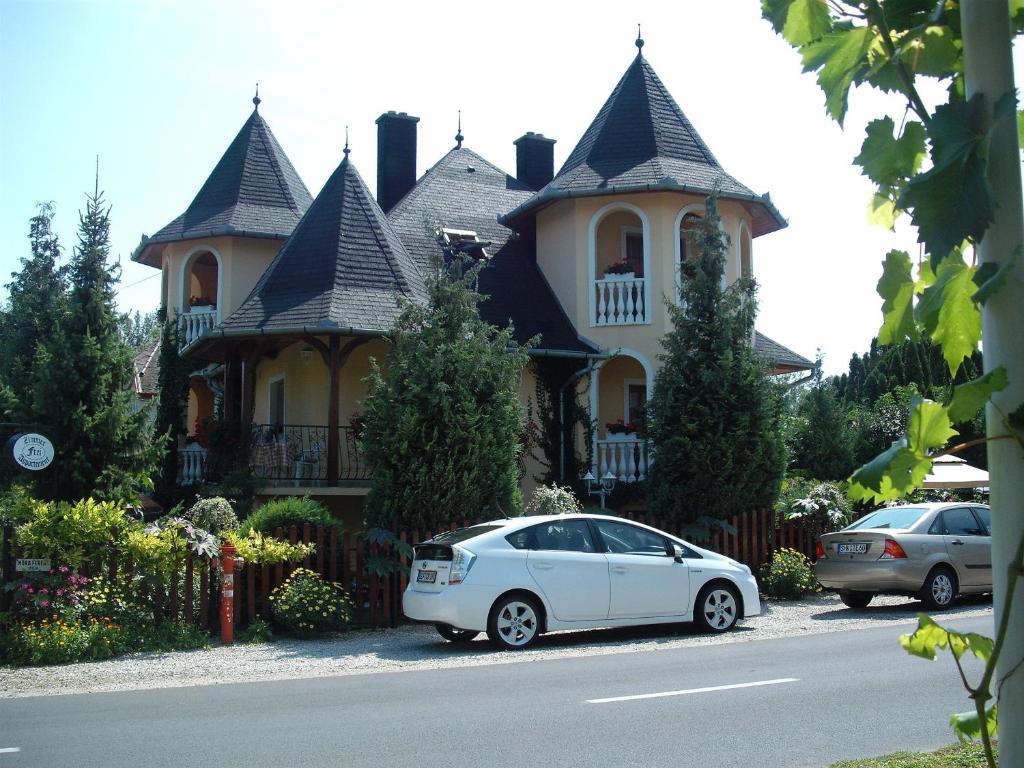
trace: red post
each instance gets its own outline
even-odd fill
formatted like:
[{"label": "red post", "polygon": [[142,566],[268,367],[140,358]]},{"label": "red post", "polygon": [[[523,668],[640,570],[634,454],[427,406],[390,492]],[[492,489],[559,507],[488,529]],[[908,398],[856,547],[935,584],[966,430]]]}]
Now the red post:
[{"label": "red post", "polygon": [[233,643],[235,559],[236,549],[230,541],[225,541],[221,548],[221,560],[222,582],[220,612],[221,640],[224,645]]}]

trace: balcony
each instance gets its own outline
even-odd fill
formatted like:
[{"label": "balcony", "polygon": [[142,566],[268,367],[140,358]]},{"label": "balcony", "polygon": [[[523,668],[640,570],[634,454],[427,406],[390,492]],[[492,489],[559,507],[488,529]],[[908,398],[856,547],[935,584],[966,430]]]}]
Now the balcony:
[{"label": "balcony", "polygon": [[[252,428],[248,452],[248,464],[254,475],[270,486],[323,487],[328,486],[328,427],[316,425],[277,425],[255,424]],[[365,486],[369,484],[370,471],[358,447],[356,429],[351,426],[339,426],[338,486]]]},{"label": "balcony", "polygon": [[624,275],[608,275],[594,281],[595,299],[595,326],[647,324],[650,320],[647,306],[646,287],[646,278]]},{"label": "balcony", "polygon": [[198,339],[205,333],[215,327],[217,323],[217,314],[215,305],[207,306],[192,306],[188,312],[179,315],[179,346],[182,350]]},{"label": "balcony", "polygon": [[609,472],[621,482],[633,483],[643,481],[646,477],[649,460],[649,447],[648,443],[632,434],[610,435],[606,438],[597,440],[595,444],[596,449],[595,453],[596,465],[594,472],[597,477],[603,477]]}]

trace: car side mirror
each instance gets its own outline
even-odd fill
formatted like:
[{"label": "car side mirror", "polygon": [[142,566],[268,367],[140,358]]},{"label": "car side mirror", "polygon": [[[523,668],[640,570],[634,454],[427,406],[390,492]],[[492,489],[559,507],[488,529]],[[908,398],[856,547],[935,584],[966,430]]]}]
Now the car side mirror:
[{"label": "car side mirror", "polygon": [[674,560],[679,563],[683,563],[683,550],[681,546],[677,544],[673,544],[672,547]]}]

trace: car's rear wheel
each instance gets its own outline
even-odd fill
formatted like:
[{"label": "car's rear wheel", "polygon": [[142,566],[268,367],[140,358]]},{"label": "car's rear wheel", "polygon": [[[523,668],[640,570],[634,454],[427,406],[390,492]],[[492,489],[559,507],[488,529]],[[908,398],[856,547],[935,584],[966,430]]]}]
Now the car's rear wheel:
[{"label": "car's rear wheel", "polygon": [[526,595],[514,594],[499,599],[494,605],[489,617],[487,634],[492,643],[502,650],[521,650],[532,644],[540,634],[540,611],[535,601]]},{"label": "car's rear wheel", "polygon": [[932,610],[943,610],[950,607],[958,592],[958,584],[956,575],[951,569],[945,566],[940,566],[933,569],[926,579],[919,596],[926,607]]},{"label": "car's rear wheel", "polygon": [[843,589],[839,591],[839,597],[842,603],[850,608],[857,609],[861,609],[866,608],[873,598],[875,594],[868,592],[856,591]]},{"label": "car's rear wheel", "polygon": [[727,631],[735,625],[739,616],[739,598],[734,588],[718,583],[705,586],[700,592],[695,603],[694,622],[702,630],[718,633]]},{"label": "car's rear wheel", "polygon": [[478,636],[479,632],[474,630],[469,630],[459,629],[447,624],[439,623],[434,625],[439,634],[445,639],[451,642],[464,643],[472,641]]}]

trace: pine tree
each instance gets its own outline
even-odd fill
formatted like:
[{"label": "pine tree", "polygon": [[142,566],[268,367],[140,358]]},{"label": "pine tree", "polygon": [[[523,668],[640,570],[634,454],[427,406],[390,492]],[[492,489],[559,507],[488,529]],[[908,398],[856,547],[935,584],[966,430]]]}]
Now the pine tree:
[{"label": "pine tree", "polygon": [[753,282],[744,280],[726,290],[721,287],[726,245],[719,221],[715,196],[708,199],[705,217],[697,235],[701,240],[699,261],[685,263],[681,281],[682,306],[668,305],[673,327],[661,342],[664,350],[649,407],[649,435],[655,447],[647,485],[647,505],[653,516],[706,527],[714,525],[707,518],[722,520],[745,510],[770,508],[777,497],[785,463],[785,450],[778,425],[781,413],[781,396],[751,346],[755,307]]},{"label": "pine tree", "polygon": [[152,439],[145,410],[133,412],[132,378],[134,374],[131,350],[122,341],[115,306],[115,287],[120,271],[109,263],[109,212],[98,189],[87,201],[85,212],[80,214],[79,241],[68,268],[69,290],[66,311],[59,316],[50,339],[41,344],[35,367],[34,410],[38,421],[52,427],[55,450],[54,469],[51,480],[38,490],[52,499],[72,500],[92,495],[108,499],[132,499],[154,469],[163,441]]},{"label": "pine tree", "polygon": [[437,277],[428,281],[429,305],[407,305],[397,322],[386,361],[386,376],[375,363],[368,381],[362,444],[368,464],[373,467],[372,487],[366,503],[367,525],[391,529],[395,522],[422,530],[446,529],[452,521],[520,512],[522,503],[519,481],[520,439],[526,422],[517,391],[527,359],[526,350],[515,343],[511,329],[500,330],[482,321],[476,308],[481,297],[472,290],[482,265],[469,266],[466,256],[451,256],[443,266],[438,264]]},{"label": "pine tree", "polygon": [[8,305],[0,318],[0,380],[9,390],[7,405],[8,418],[18,421],[29,421],[33,387],[33,373],[39,344],[52,336],[57,323],[65,308],[66,298],[66,285],[63,271],[59,265],[61,250],[58,239],[52,228],[54,209],[53,203],[40,203],[38,213],[31,219],[29,236],[31,257],[21,259],[22,270],[12,274],[12,281],[7,286],[9,293]]},{"label": "pine tree", "polygon": [[846,411],[830,384],[818,382],[805,394],[797,410],[803,420],[793,440],[792,468],[805,470],[812,478],[834,481],[846,480],[854,469],[853,447],[856,436],[850,428]]}]

